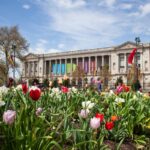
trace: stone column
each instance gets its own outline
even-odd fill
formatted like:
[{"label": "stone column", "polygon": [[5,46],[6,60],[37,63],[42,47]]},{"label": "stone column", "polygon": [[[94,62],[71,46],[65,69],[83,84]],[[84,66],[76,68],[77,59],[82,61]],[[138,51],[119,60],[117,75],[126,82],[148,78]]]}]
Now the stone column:
[{"label": "stone column", "polygon": [[73,67],[73,63],[72,65],[73,61],[72,59],[74,58],[71,58],[71,71],[70,75],[72,76]]},{"label": "stone column", "polygon": [[78,58],[76,58],[76,63],[78,68]]},{"label": "stone column", "polygon": [[128,72],[127,71],[127,54],[125,52],[124,57],[124,65],[125,69],[124,67],[124,73]]},{"label": "stone column", "polygon": [[97,56],[95,56],[95,70],[97,76]]},{"label": "stone column", "polygon": [[60,60],[60,77],[62,74],[62,67],[61,69],[62,65],[62,62],[60,58],[59,62]]},{"label": "stone column", "polygon": [[30,62],[28,62],[28,77],[30,77],[30,66],[31,68]]},{"label": "stone column", "polygon": [[33,63],[33,76],[35,76],[35,60]]},{"label": "stone column", "polygon": [[111,71],[111,55],[109,55],[109,71]]},{"label": "stone column", "polygon": [[57,75],[57,65],[57,60],[55,60],[55,64],[56,68],[55,67],[56,71],[55,73],[56,73],[55,75]]},{"label": "stone column", "polygon": [[90,56],[88,60],[89,62],[89,69],[88,72],[89,70],[89,75],[91,75],[91,58]]},{"label": "stone column", "polygon": [[102,68],[104,65],[104,56],[102,56]]},{"label": "stone column", "polygon": [[51,75],[52,68],[51,61],[50,59],[49,61],[49,75]]},{"label": "stone column", "polygon": [[84,57],[82,57],[82,67],[84,71]]},{"label": "stone column", "polygon": [[45,60],[44,63],[44,75],[47,75],[47,64]]}]

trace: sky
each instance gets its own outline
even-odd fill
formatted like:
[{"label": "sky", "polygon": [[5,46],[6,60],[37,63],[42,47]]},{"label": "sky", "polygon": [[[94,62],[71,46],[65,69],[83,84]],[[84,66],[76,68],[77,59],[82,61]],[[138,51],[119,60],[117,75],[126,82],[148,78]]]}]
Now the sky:
[{"label": "sky", "polygon": [[115,46],[115,45],[119,45],[127,41],[135,42],[135,37],[140,37],[142,43],[150,42],[150,0],[0,0],[0,26],[13,26],[17,25],[21,33],[27,40],[30,45],[29,52],[38,53],[45,53],[66,51],[77,50],[90,49]]}]

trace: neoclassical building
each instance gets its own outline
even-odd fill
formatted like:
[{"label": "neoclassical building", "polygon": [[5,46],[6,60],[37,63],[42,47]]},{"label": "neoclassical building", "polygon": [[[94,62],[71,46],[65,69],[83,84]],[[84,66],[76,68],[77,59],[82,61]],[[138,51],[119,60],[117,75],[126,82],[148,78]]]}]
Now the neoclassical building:
[{"label": "neoclassical building", "polygon": [[72,74],[74,70],[75,70],[77,66],[84,70],[85,74],[88,79],[88,82],[90,82],[90,79],[93,78],[97,79],[103,67],[103,66],[107,65],[111,74],[111,78],[109,82],[109,86],[113,86],[119,76],[122,76],[124,82],[127,84],[127,75],[131,65],[128,64],[128,57],[131,52],[133,48],[137,47],[137,51],[136,55],[138,67],[140,69],[141,75],[140,81],[142,86],[144,89],[148,89],[150,86],[150,45],[149,43],[141,44],[137,46],[136,43],[130,42],[128,41],[118,46],[102,48],[91,49],[71,51],[61,52],[57,53],[41,54],[34,54],[30,53],[26,55],[23,63],[22,78],[25,79],[31,79],[35,78],[39,79],[40,82],[43,82],[43,79],[46,78],[62,77],[66,74],[68,76],[72,79]]}]

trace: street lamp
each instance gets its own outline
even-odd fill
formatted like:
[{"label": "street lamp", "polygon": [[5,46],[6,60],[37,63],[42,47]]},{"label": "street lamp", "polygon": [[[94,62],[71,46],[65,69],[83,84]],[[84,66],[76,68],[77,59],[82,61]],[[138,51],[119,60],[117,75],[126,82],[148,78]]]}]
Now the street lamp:
[{"label": "street lamp", "polygon": [[[135,79],[138,80],[138,64],[137,55],[137,51],[136,49],[135,58],[135,66],[136,70]],[[141,42],[140,37],[136,37],[135,39],[136,43],[136,47],[138,50],[138,47],[140,43]]]}]

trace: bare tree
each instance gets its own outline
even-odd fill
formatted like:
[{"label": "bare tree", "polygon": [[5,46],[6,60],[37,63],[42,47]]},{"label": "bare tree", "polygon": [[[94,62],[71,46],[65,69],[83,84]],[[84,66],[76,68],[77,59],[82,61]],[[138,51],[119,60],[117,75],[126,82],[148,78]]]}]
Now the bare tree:
[{"label": "bare tree", "polygon": [[[0,50],[4,55],[4,57],[0,59],[2,63],[0,63],[1,66],[3,64],[5,67],[4,71],[5,77],[5,82],[7,81],[9,74],[9,70],[12,66],[12,63],[10,60],[12,60],[13,61],[12,56],[17,58],[20,60],[23,60],[23,57],[28,48],[29,45],[26,40],[20,33],[17,26],[14,26],[10,27],[0,27]],[[13,67],[17,67],[16,63],[15,62],[13,65]],[[15,57],[14,55],[14,49],[15,50]]]},{"label": "bare tree", "polygon": [[104,89],[108,86],[108,82],[111,78],[111,72],[109,70],[109,66],[108,65],[104,65],[98,74],[99,75],[101,80],[103,81],[103,85]]},{"label": "bare tree", "polygon": [[85,73],[84,68],[83,70],[80,66],[76,66],[76,68],[74,72],[73,70],[72,76],[73,78],[78,80],[79,82],[79,79],[82,79],[82,81],[85,76]]}]

